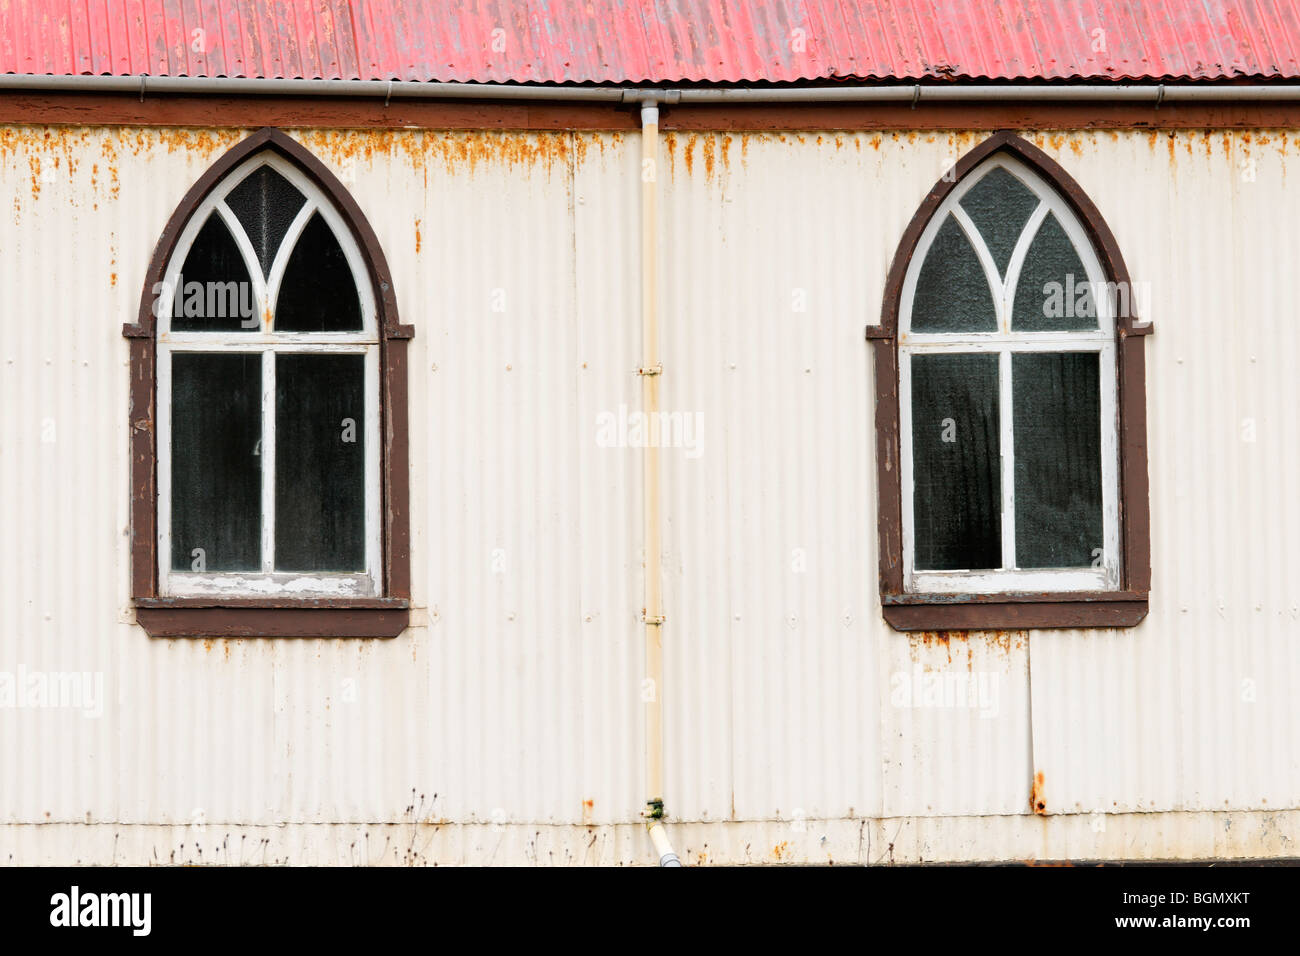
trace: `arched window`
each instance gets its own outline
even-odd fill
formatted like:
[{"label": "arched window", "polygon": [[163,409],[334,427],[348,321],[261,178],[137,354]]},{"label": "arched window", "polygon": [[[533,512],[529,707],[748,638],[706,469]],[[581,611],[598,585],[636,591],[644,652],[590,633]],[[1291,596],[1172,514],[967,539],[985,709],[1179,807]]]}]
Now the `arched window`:
[{"label": "arched window", "polygon": [[891,270],[882,325],[868,331],[876,343],[881,501],[881,586],[886,618],[902,629],[1133,624],[1145,614],[1148,580],[1145,454],[1141,338],[1129,338],[1150,331],[1133,318],[1142,293],[1132,286],[1106,225],[1075,183],[1047,156],[1011,134],[999,134],[966,157],[932,192],[910,227]]},{"label": "arched window", "polygon": [[251,635],[392,636],[405,625],[408,594],[406,504],[405,453],[405,341],[411,331],[399,325],[382,254],[358,207],[321,163],[282,133],[266,129],[232,150],[191,190],[161,239],[142,300],[140,324],[129,327],[136,375],[132,412],[136,476],[133,523],[137,617],[150,633],[176,635],[247,634]]}]

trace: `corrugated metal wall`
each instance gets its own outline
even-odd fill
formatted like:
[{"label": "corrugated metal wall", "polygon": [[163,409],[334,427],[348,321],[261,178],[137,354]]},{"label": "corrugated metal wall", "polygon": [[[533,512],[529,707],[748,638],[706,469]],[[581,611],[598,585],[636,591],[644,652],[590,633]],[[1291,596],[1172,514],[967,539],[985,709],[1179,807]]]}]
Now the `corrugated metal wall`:
[{"label": "corrugated metal wall", "polygon": [[[396,641],[152,641],[129,621],[125,322],[133,319],[148,258],[164,222],[195,177],[246,132],[10,128],[0,137],[0,589],[0,672],[102,672],[103,716],[64,709],[0,708],[0,824],[385,823],[423,821],[489,825],[634,823],[642,805],[640,451],[600,446],[599,417],[639,406],[638,140],[614,134],[306,133],[299,138],[342,177],[372,221],[393,269],[403,320],[417,326],[411,362],[414,626]],[[1300,177],[1286,175],[1300,148],[1288,134],[1080,133],[1036,138],[1086,189],[1114,230],[1135,281],[1149,283],[1156,333],[1148,342],[1154,585],[1151,616],[1136,630],[907,636],[883,625],[877,597],[871,368],[862,326],[877,320],[886,267],[908,218],[943,168],[985,134],[826,134],[665,136],[662,185],[664,409],[692,417],[697,446],[665,450],[666,800],[674,820],[700,823],[1026,815],[1035,774],[1048,815],[1139,811],[1267,811],[1300,806],[1300,715],[1286,698],[1300,667],[1300,593],[1287,572],[1300,564],[1300,453],[1289,276],[1299,253]],[[984,694],[975,706],[909,706],[904,692],[936,674]],[[931,859],[974,852],[938,820],[924,843]],[[1090,829],[1048,820],[1072,841],[1086,856]]]}]

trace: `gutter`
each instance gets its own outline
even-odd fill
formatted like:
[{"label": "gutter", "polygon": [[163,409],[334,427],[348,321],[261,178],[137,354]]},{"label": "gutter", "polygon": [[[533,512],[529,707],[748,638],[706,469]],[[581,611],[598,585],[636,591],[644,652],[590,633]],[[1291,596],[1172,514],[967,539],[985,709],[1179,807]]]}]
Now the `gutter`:
[{"label": "gutter", "polygon": [[95,92],[132,94],[227,95],[320,96],[397,99],[529,100],[640,104],[648,100],[667,105],[829,102],[910,103],[989,101],[1040,102],[1105,102],[1148,103],[1156,107],[1167,102],[1300,102],[1300,83],[1256,83],[1240,85],[1168,84],[1092,84],[1046,85],[953,82],[941,85],[825,86],[768,88],[751,86],[674,89],[660,87],[578,86],[535,84],[457,83],[384,80],[262,79],[219,77],[4,74],[0,76],[0,91]]}]

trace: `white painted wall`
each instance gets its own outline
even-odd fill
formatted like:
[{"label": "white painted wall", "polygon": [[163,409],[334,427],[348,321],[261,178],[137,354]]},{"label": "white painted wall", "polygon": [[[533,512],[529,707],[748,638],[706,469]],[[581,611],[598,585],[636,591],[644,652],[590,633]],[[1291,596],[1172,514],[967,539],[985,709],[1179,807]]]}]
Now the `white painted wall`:
[{"label": "white painted wall", "polygon": [[[872,368],[862,327],[878,320],[886,268],[908,219],[944,167],[987,134],[668,135],[662,198],[664,409],[697,416],[699,446],[665,452],[666,801],[690,860],[882,858],[881,841],[901,831],[896,857],[1294,855],[1290,808],[1300,808],[1300,713],[1287,698],[1300,672],[1300,537],[1297,325],[1290,277],[1300,253],[1300,146],[1293,133],[1084,133],[1031,137],[1078,180],[1110,223],[1136,282],[1150,283],[1156,334],[1147,341],[1154,578],[1151,616],[1136,630],[907,636],[885,626],[877,603]],[[621,134],[303,133],[298,137],[345,181],[376,230],[392,268],[403,320],[417,327],[410,360],[414,626],[394,641],[152,640],[129,621],[127,347],[120,326],[134,319],[148,260],[161,228],[193,180],[248,131],[0,127],[0,674],[74,671],[102,675],[103,713],[0,706],[0,860],[145,859],[270,832],[280,860],[350,862],[346,828],[392,844],[367,859],[464,859],[518,862],[649,860],[649,843],[634,825],[642,805],[639,450],[599,447],[598,416],[638,404],[638,140]],[[893,690],[913,669],[985,679],[997,709],[896,707]],[[1028,820],[1031,780],[1039,772],[1049,817]],[[416,840],[381,826],[418,823]]]}]

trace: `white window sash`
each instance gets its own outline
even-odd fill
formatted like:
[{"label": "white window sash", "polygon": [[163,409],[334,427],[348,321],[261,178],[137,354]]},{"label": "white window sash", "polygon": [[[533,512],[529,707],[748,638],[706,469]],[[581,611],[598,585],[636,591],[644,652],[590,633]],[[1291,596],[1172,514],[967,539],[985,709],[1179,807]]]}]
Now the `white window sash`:
[{"label": "white window sash", "polygon": [[[1113,310],[1107,297],[1095,298],[1098,329],[1070,331],[1012,331],[1011,322],[1016,284],[1033,237],[1048,213],[1053,213],[1076,249],[1090,282],[1105,282],[1100,262],[1080,222],[1054,189],[1012,157],[996,156],[974,177],[968,177],[949,194],[929,222],[918,243],[903,284],[898,336],[904,591],[942,594],[1101,591],[1118,589],[1121,578],[1119,531],[1117,351]],[[1016,568],[1012,355],[1038,352],[1093,352],[1099,355],[1103,537],[1100,567],[1048,569]],[[1001,511],[1001,569],[953,571],[916,570],[915,555],[914,469],[911,397],[911,359],[915,354],[998,354]],[[920,269],[939,229],[951,212],[975,250],[992,291],[998,327],[997,332],[910,333],[911,310]],[[1003,166],[1036,193],[1040,201],[1020,235],[1003,280],[981,235],[958,204],[967,191],[994,167]]]},{"label": "white window sash", "polygon": [[[287,598],[375,597],[383,595],[380,371],[376,303],[360,250],[347,226],[327,198],[292,165],[273,155],[260,155],[239,166],[201,203],[183,231],[167,271],[157,313],[158,572],[160,593],[166,597]],[[171,512],[171,358],[173,353],[259,353],[262,363],[261,415],[262,523],[260,542],[261,570],[256,572],[172,571]],[[274,570],[275,486],[275,354],[358,354],[364,356],[364,417],[358,424],[364,440],[365,569],[360,572],[287,572]],[[276,333],[269,324],[292,249],[313,213],[318,212],[332,229],[349,264],[361,303],[362,330],[349,332]],[[256,330],[209,332],[171,332],[170,320],[179,277],[195,236],[215,210],[233,235],[248,271],[261,320]],[[229,190],[262,164],[269,165],[307,198],[277,250],[266,281],[249,238],[223,200]]]}]

